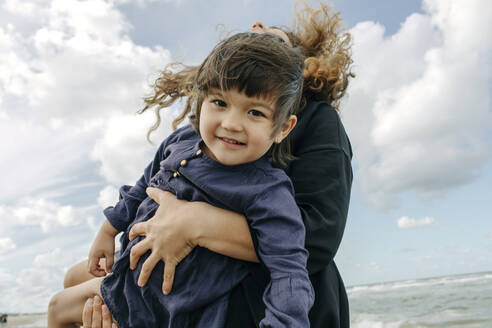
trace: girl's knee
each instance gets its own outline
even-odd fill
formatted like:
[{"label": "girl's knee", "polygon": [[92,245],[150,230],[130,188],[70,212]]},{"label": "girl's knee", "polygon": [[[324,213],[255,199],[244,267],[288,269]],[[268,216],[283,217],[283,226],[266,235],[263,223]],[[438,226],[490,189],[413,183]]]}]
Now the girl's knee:
[{"label": "girl's knee", "polygon": [[49,321],[52,324],[61,322],[61,318],[60,315],[62,314],[64,301],[62,292],[59,292],[53,296],[50,300],[48,307],[48,315]]},{"label": "girl's knee", "polygon": [[48,326],[51,327],[60,327],[59,326],[81,322],[82,318],[82,313],[84,305],[87,299],[96,295],[100,295],[100,285],[103,278],[94,278],[79,284],[73,287],[67,288],[55,294],[51,299],[48,306]]},{"label": "girl's knee", "polygon": [[89,273],[87,267],[87,260],[83,260],[85,261],[80,262],[69,268],[65,275],[63,285],[65,289],[74,286],[91,279],[95,277]]}]

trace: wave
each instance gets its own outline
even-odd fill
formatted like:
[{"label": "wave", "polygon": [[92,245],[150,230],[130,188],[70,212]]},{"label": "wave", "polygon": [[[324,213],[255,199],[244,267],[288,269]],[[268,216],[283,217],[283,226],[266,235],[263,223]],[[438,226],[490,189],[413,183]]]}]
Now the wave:
[{"label": "wave", "polygon": [[459,284],[484,281],[492,279],[492,273],[489,272],[485,273],[450,276],[429,278],[390,282],[362,285],[347,287],[347,293],[352,296],[355,294],[366,292],[383,292],[406,288],[422,287],[426,287],[438,285],[442,285]]},{"label": "wave", "polygon": [[351,327],[354,328],[399,328],[405,326],[405,328],[407,323],[408,325],[408,321],[404,319],[400,319],[388,320],[388,318],[384,318],[384,319],[380,316],[372,314],[361,313],[357,315],[351,319]]}]

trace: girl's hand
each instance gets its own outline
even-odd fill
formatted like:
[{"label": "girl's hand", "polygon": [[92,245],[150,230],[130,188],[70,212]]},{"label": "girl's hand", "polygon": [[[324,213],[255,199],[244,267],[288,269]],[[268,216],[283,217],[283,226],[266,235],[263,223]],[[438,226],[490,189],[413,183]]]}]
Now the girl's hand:
[{"label": "girl's hand", "polygon": [[[115,237],[118,231],[106,220],[103,224],[98,233],[92,245],[91,249],[89,253],[88,262],[88,271],[92,274],[98,277],[106,276],[106,273],[110,273],[114,261],[115,241]],[[105,258],[106,268],[100,268],[99,262],[101,258]]]},{"label": "girl's hand", "polygon": [[178,263],[188,255],[197,244],[197,234],[194,228],[196,225],[188,223],[194,218],[198,216],[193,210],[193,202],[189,202],[177,199],[172,193],[155,188],[147,188],[147,195],[160,205],[159,206],[154,216],[146,222],[141,222],[134,225],[131,229],[129,235],[129,239],[132,240],[138,236],[146,236],[143,240],[134,245],[131,249],[130,256],[130,269],[135,269],[141,256],[151,249],[151,253],[144,263],[138,279],[138,286],[144,286],[147,282],[149,277],[154,268],[159,261],[163,261],[165,264],[162,290],[164,294],[168,294],[171,290],[173,284],[175,268]]}]

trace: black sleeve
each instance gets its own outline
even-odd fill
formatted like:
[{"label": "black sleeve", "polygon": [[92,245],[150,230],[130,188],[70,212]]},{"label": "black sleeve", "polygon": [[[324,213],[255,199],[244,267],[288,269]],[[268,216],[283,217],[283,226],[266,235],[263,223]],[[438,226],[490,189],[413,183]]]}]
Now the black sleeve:
[{"label": "black sleeve", "polygon": [[320,102],[308,107],[299,128],[292,137],[293,154],[299,159],[292,162],[287,172],[294,185],[296,202],[301,211],[306,230],[306,242],[305,246],[309,253],[307,268],[310,274],[316,273],[328,265],[333,259],[341,242],[347,218],[353,174],[351,166],[352,151],[349,140],[337,112],[326,103]]}]

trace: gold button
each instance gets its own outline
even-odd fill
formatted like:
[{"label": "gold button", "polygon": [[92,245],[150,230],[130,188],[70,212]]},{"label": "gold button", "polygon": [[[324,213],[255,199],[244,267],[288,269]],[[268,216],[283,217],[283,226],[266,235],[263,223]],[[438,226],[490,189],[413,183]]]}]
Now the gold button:
[{"label": "gold button", "polygon": [[187,161],[186,160],[182,160],[180,163],[181,166],[185,166],[187,163]]},{"label": "gold button", "polygon": [[178,173],[176,172],[174,172],[173,176],[175,179],[178,175]]},{"label": "gold button", "polygon": [[196,153],[196,155],[200,155],[202,152],[202,151],[200,148]]}]

